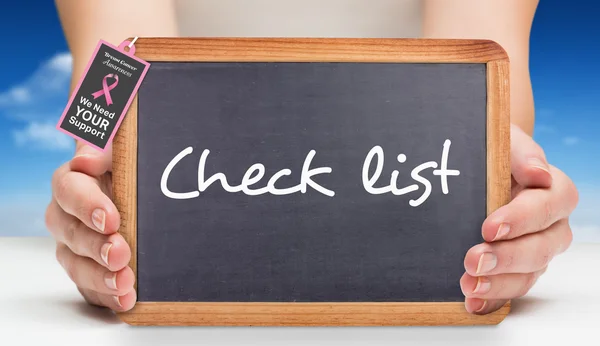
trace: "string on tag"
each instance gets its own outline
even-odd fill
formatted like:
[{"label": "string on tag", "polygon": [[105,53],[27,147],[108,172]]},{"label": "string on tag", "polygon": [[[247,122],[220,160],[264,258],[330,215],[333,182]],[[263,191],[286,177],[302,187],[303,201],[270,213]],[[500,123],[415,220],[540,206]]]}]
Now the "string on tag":
[{"label": "string on tag", "polygon": [[[131,42],[127,40],[124,41],[118,46],[119,50],[120,50],[126,54],[133,56],[135,53],[135,47],[134,45],[138,38],[137,35]],[[127,50],[125,49],[126,47],[127,49]]]},{"label": "string on tag", "polygon": [[136,36],[131,42],[128,46],[128,47],[130,50],[135,43],[137,41],[138,37]]}]

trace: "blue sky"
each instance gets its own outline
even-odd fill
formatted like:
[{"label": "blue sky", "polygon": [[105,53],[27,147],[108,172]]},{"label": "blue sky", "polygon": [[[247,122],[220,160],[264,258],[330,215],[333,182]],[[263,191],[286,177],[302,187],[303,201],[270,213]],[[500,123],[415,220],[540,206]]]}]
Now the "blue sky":
[{"label": "blue sky", "polygon": [[600,54],[600,22],[598,18],[600,11],[600,4],[593,0],[583,0],[566,2],[559,0],[542,0],[536,13],[531,38],[530,69],[536,107],[536,126],[534,137],[545,150],[549,161],[567,173],[575,181],[580,193],[580,203],[570,220],[574,231],[575,240],[600,242],[600,219],[598,215],[600,208],[600,139],[598,133],[600,129],[600,70],[596,67]]},{"label": "blue sky", "polygon": [[[55,130],[55,125],[67,100],[71,61],[56,12],[52,1],[16,1],[0,13],[0,29],[3,33],[0,65],[4,67],[0,83],[0,157],[3,163],[0,173],[0,235],[44,235],[43,211],[50,198],[50,177],[55,168],[70,158],[74,147],[71,139]],[[600,73],[597,66],[600,56],[600,25],[598,19],[600,7],[594,0],[583,0],[567,2],[556,0],[541,0],[532,29],[530,65],[536,105],[536,131],[534,136],[546,151],[549,161],[570,175],[580,189],[581,203],[571,220],[577,241],[600,241],[600,220],[596,217],[600,204],[600,165],[600,155],[600,106],[597,101],[600,95]]]},{"label": "blue sky", "polygon": [[[11,2],[10,11],[7,7],[0,15],[0,31],[6,33],[2,38],[2,46],[9,54],[0,54],[0,64],[4,66],[0,84],[0,158],[9,166],[1,173],[0,186],[0,199],[6,194],[13,196],[20,193],[36,194],[49,191],[48,174],[62,161],[68,159],[69,152],[61,149],[69,149],[68,140],[60,141],[63,147],[55,144],[49,147],[57,147],[52,150],[41,150],[45,144],[52,143],[58,138],[67,136],[53,136],[46,126],[56,121],[57,114],[67,99],[70,66],[67,46],[52,1],[36,1],[37,11],[32,11],[30,2]],[[48,132],[46,143],[32,143],[29,138],[36,132],[43,137],[43,131]],[[39,102],[30,102],[36,91],[46,96]],[[48,80],[47,86],[54,89],[47,91],[40,87],[42,80]],[[21,104],[13,99],[18,98],[20,87],[23,91]],[[53,60],[57,64],[56,69],[47,67]],[[39,27],[45,28],[40,32]]]}]

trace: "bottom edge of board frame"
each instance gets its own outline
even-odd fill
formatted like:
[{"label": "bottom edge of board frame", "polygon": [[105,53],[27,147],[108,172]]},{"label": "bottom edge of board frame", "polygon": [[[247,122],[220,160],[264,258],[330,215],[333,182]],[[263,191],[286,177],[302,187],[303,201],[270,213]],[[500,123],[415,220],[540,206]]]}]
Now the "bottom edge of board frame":
[{"label": "bottom edge of board frame", "polygon": [[463,303],[363,303],[236,303],[232,302],[214,303],[190,302],[139,302],[131,311],[118,313],[119,319],[132,326],[455,326],[496,325],[502,322],[510,311],[510,301],[496,311],[485,315],[470,314],[466,311]]}]

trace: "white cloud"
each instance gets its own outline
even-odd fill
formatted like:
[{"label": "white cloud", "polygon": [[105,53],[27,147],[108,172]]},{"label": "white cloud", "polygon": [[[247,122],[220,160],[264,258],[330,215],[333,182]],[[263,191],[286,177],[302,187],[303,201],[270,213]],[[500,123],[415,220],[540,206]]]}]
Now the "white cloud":
[{"label": "white cloud", "polygon": [[70,75],[72,67],[72,57],[70,53],[61,53],[56,55],[51,59],[47,63],[50,68],[56,71],[58,71],[68,75]]},{"label": "white cloud", "polygon": [[28,102],[32,99],[29,90],[24,87],[14,87],[2,94],[0,94],[0,105],[5,104],[23,104]]},{"label": "white cloud", "polygon": [[45,106],[49,100],[57,100],[66,101],[68,92],[71,72],[72,58],[69,53],[60,53],[51,58],[40,66],[31,76],[24,81],[3,92],[0,92],[0,110],[10,113],[27,114],[31,114],[30,109],[38,107]]},{"label": "white cloud", "polygon": [[562,141],[564,145],[571,146],[573,146],[579,143],[580,141],[581,140],[577,137],[573,136],[567,136],[569,137],[564,137]]},{"label": "white cloud", "polygon": [[47,93],[58,93],[66,98],[66,94],[63,92],[68,91],[72,65],[72,56],[68,53],[61,53],[54,56],[48,61],[33,75],[29,81],[29,87]]},{"label": "white cloud", "polygon": [[18,146],[23,146],[36,149],[51,150],[69,150],[74,148],[74,140],[70,137],[60,132],[56,129],[54,124],[46,123],[30,122],[27,127],[21,130],[17,130],[13,132],[14,138]]},{"label": "white cloud", "polygon": [[54,128],[67,102],[69,89],[72,64],[72,56],[67,52],[57,54],[45,62],[25,80],[4,91],[0,91],[0,114],[17,122],[17,128],[12,131],[16,145],[33,149],[52,150],[70,150],[73,146],[73,140]]}]

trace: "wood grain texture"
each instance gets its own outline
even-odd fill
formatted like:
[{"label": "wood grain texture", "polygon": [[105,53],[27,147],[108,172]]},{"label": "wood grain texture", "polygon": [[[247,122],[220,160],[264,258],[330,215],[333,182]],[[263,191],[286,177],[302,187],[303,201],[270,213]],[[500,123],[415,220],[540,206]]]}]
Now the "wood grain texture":
[{"label": "wood grain texture", "polygon": [[487,63],[487,185],[487,213],[488,215],[502,206],[510,202],[511,192],[510,149],[510,112],[509,107],[510,103],[509,94],[509,64],[507,59],[496,61]]},{"label": "wood grain texture", "polygon": [[493,41],[485,40],[429,39],[372,39],[368,38],[352,39],[320,38],[146,38],[139,38],[136,43],[136,55],[147,61],[203,61],[224,62],[228,61],[243,62],[265,61],[276,62],[393,62],[438,63],[445,62],[486,63],[494,60],[505,59],[507,55],[503,48]]},{"label": "wood grain texture", "polygon": [[[487,214],[510,201],[510,196],[508,59],[504,50],[495,42],[483,40],[384,39],[295,39],[229,38],[140,38],[136,43],[136,56],[148,61],[172,61],[305,62],[386,62],[421,63],[487,63],[487,193]],[[261,303],[139,302],[131,311],[118,314],[122,320],[133,325],[290,326],[368,326],[431,325],[487,325],[500,323],[510,311],[510,301],[495,313],[479,316],[467,313],[462,302],[398,303]],[[115,203],[121,214],[121,233],[129,244],[132,254],[130,265],[137,275],[136,215],[137,211],[137,142],[138,100],[136,96],[113,142],[113,191]]]},{"label": "wood grain texture", "polygon": [[[510,202],[511,198],[510,140],[510,123],[509,60],[505,59],[487,62],[487,169],[487,216],[502,206]],[[510,300],[505,306],[507,315],[510,309]]]},{"label": "wood grain texture", "polygon": [[[138,97],[136,95],[118,131],[113,140],[113,171],[112,175],[113,183],[113,198],[116,206],[120,213],[121,220],[119,232],[127,242],[131,250],[131,258],[129,265],[133,270],[137,278],[137,142]],[[137,282],[135,286],[137,291]]]},{"label": "wood grain texture", "polygon": [[190,303],[182,302],[174,303],[140,302],[129,312],[120,314],[120,318],[129,324],[136,325],[234,326],[409,326],[424,325],[428,326],[443,325],[492,325],[500,323],[508,313],[510,304],[507,304],[494,313],[486,315],[475,315],[466,313],[463,302],[450,303],[446,302],[440,303]]}]

